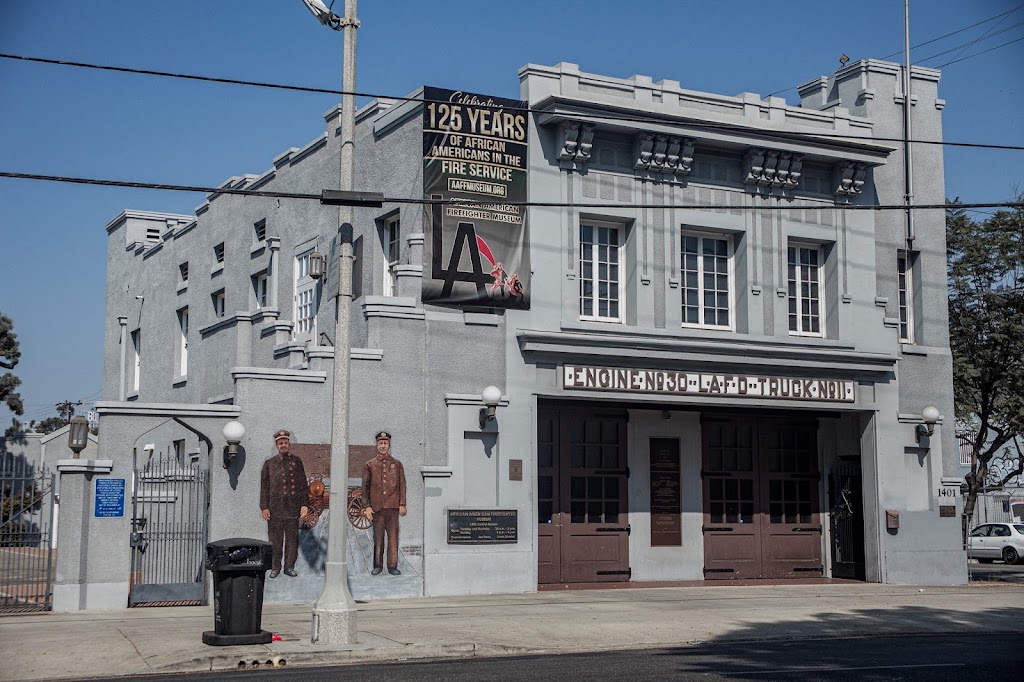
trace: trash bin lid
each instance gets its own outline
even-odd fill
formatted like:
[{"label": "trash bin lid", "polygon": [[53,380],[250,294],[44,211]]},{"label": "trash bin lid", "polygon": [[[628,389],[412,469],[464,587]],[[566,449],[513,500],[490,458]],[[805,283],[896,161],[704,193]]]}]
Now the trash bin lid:
[{"label": "trash bin lid", "polygon": [[227,538],[206,543],[209,549],[229,550],[241,547],[271,547],[270,543],[265,541],[252,538]]}]

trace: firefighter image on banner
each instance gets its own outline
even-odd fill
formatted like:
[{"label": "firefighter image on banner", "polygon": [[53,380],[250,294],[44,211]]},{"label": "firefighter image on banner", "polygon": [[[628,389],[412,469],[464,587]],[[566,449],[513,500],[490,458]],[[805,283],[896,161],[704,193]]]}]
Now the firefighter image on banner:
[{"label": "firefighter image on banner", "polygon": [[423,301],[432,304],[495,308],[529,309],[530,270],[525,206],[526,194],[528,115],[526,102],[425,86],[423,114],[424,191],[427,202],[425,220],[429,231],[424,250]]}]

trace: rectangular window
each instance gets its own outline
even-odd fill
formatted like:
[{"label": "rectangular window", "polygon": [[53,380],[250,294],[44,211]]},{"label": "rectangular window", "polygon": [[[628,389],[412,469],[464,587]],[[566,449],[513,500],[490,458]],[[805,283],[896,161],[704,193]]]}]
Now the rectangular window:
[{"label": "rectangular window", "polygon": [[911,260],[905,252],[900,252],[897,257],[898,289],[898,300],[900,324],[899,329],[901,343],[913,343],[913,293]]},{"label": "rectangular window", "polygon": [[186,463],[185,442],[184,438],[179,440],[174,440],[173,445],[174,457],[178,464],[184,466]]},{"label": "rectangular window", "polygon": [[383,233],[383,249],[385,265],[383,292],[384,296],[394,296],[397,292],[397,281],[395,269],[399,263],[400,251],[400,218],[396,216],[386,220]]},{"label": "rectangular window", "polygon": [[179,265],[180,282],[188,282],[189,266],[187,260]]},{"label": "rectangular window", "polygon": [[252,282],[255,300],[255,308],[260,309],[267,307],[267,300],[268,276],[266,271],[252,275]]},{"label": "rectangular window", "polygon": [[681,241],[682,325],[686,327],[732,329],[732,247],[731,238],[682,233]]},{"label": "rectangular window", "polygon": [[791,244],[788,249],[788,284],[789,330],[792,335],[824,336],[821,312],[821,275],[822,253],[819,246]]},{"label": "rectangular window", "polygon": [[179,330],[178,339],[178,376],[183,376],[187,375],[188,356],[188,334],[189,316],[188,307],[183,307],[177,313]]},{"label": "rectangular window", "polygon": [[224,244],[223,242],[214,246],[215,263],[222,264],[224,261],[225,256],[224,249]]},{"label": "rectangular window", "polygon": [[266,220],[262,219],[254,223],[254,233],[256,243],[261,243],[265,241],[266,237]]},{"label": "rectangular window", "polygon": [[218,319],[225,317],[225,290],[221,289],[211,295],[212,303],[213,305],[214,317]]},{"label": "rectangular window", "polygon": [[294,324],[293,337],[298,340],[303,339],[313,339],[316,335],[316,317],[319,301],[319,292],[316,280],[309,276],[309,270],[310,256],[313,250],[312,248],[295,257],[294,284]]},{"label": "rectangular window", "polygon": [[621,226],[596,224],[580,224],[580,317],[584,320],[618,322],[622,321],[620,275],[620,264]]},{"label": "rectangular window", "polygon": [[132,364],[133,368],[132,373],[132,389],[135,393],[139,391],[140,383],[141,357],[141,329],[131,332],[132,350],[133,357]]}]

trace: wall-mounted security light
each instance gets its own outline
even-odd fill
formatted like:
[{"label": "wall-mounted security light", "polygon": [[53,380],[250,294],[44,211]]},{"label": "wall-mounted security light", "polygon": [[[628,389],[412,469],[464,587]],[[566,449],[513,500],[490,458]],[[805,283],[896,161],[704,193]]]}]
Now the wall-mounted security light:
[{"label": "wall-mounted security light", "polygon": [[939,419],[940,413],[938,409],[934,406],[929,405],[922,410],[921,416],[923,423],[917,425],[915,430],[916,434],[916,441],[920,444],[923,438],[929,438],[934,434],[935,426]]},{"label": "wall-mounted security light", "polygon": [[246,432],[245,428],[238,420],[231,420],[225,424],[223,431],[223,435],[227,443],[224,453],[224,469],[229,468],[231,464],[237,456],[238,452],[238,447]]},{"label": "wall-mounted security light", "polygon": [[74,453],[74,459],[80,458],[80,453],[87,446],[88,442],[89,424],[87,418],[83,416],[75,416],[71,418],[69,425],[70,427],[68,434],[68,446]]},{"label": "wall-mounted security light", "polygon": [[479,422],[481,430],[485,428],[487,422],[495,420],[496,409],[501,399],[501,390],[495,386],[489,385],[481,392],[481,399],[486,407],[480,409],[479,416]]}]

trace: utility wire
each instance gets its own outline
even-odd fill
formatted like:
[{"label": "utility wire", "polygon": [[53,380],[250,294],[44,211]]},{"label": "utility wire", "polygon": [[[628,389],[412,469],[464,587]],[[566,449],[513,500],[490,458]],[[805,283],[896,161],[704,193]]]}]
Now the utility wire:
[{"label": "utility wire", "polygon": [[[1024,2],[1012,9],[943,35],[915,45],[911,46],[911,49],[916,49],[970,29],[987,23],[996,19],[1000,19],[1015,12],[1022,7],[1024,7]],[[765,96],[768,97],[792,90],[795,90],[800,84],[796,85],[774,91]],[[900,50],[880,58],[880,60],[884,60],[904,54],[904,50]],[[951,49],[963,46],[962,44]],[[933,58],[929,57],[922,61]],[[950,63],[942,65],[945,66]]]},{"label": "utility wire", "polygon": [[[971,47],[980,41],[990,37],[990,33],[1002,23],[1010,15],[1008,14],[1002,17],[997,23],[990,27],[980,36],[965,46],[963,48],[953,59],[939,66],[940,69],[959,60],[959,57]],[[1024,7],[1024,3],[1022,3],[1015,8],[1011,12],[1015,12]]]},{"label": "utility wire", "polygon": [[[433,100],[420,97],[395,96],[364,92],[281,84],[206,76],[78,62],[4,53],[0,53],[0,58],[38,63],[162,77],[321,94],[346,95],[382,100],[424,103],[449,103],[443,100]],[[574,116],[584,119],[660,124],[670,122],[696,129],[735,131],[739,130],[786,139],[829,141],[847,140],[864,143],[879,142],[904,142],[903,137],[880,137],[821,132],[804,132],[744,127],[738,124],[732,124],[690,120],[679,122],[669,115],[663,116],[589,112],[573,112]],[[1024,150],[1024,146],[932,140],[913,139],[914,144],[993,149]],[[537,114],[551,114],[548,110],[526,107],[524,111]]]},{"label": "utility wire", "polygon": [[[382,202],[389,203],[420,205],[442,205],[468,207],[502,205],[524,207],[583,208],[666,208],[709,210],[783,210],[795,207],[806,208],[830,208],[834,206],[809,206],[805,204],[790,205],[738,206],[723,204],[659,204],[600,202],[580,202],[496,201],[492,199],[475,200],[463,199],[437,199],[385,197]],[[270,191],[233,188],[121,181],[116,180],[34,174],[6,171],[0,171],[0,177],[66,183],[155,190],[228,194],[242,196],[321,201],[322,194]],[[909,205],[914,209],[936,209],[959,208],[968,209],[991,208],[1024,208],[1024,201],[998,202],[920,204]],[[901,204],[837,204],[835,208],[854,210],[906,210],[909,206]]]},{"label": "utility wire", "polygon": [[[915,61],[921,63],[929,61],[958,50],[961,50],[953,59],[955,60],[967,48],[975,44],[983,39],[988,40],[1003,34],[1009,32],[1018,27],[1024,25],[1024,19],[1022,21],[991,34],[983,38],[976,39],[969,42],[954,46],[946,50],[934,54],[928,57],[921,58]],[[951,63],[952,61],[943,64],[936,68],[942,68]]]},{"label": "utility wire", "polygon": [[1001,48],[1024,40],[1024,36],[1016,39],[980,52],[969,55],[946,63],[942,66],[945,66],[976,57]]}]

